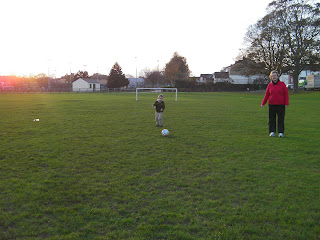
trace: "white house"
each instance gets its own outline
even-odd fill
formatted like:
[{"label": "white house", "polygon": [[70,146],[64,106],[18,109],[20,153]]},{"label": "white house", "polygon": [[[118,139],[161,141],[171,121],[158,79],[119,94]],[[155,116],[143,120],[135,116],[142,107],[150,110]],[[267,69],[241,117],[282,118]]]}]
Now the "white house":
[{"label": "white house", "polygon": [[143,78],[128,78],[129,82],[128,86],[126,87],[131,88],[135,88],[144,87],[145,81]]},{"label": "white house", "polygon": [[72,86],[73,92],[93,92],[100,91],[100,82],[96,80],[88,78],[83,79],[81,78],[72,83]]},{"label": "white house", "polygon": [[201,83],[212,83],[214,82],[214,78],[213,74],[201,74],[199,80],[196,82]]},{"label": "white house", "polygon": [[232,79],[234,84],[253,84],[255,80],[259,80],[267,78],[263,75],[257,75],[245,76],[238,74],[230,74],[230,78]]},{"label": "white house", "polygon": [[233,83],[232,79],[230,77],[228,72],[214,72],[213,75],[214,83],[222,82],[225,83]]},{"label": "white house", "polygon": [[266,76],[261,74],[259,75],[253,75],[247,76],[243,75],[239,72],[234,69],[235,64],[228,67],[229,77],[232,81],[233,84],[252,84],[256,81],[261,80],[263,81],[265,78],[266,80]]}]

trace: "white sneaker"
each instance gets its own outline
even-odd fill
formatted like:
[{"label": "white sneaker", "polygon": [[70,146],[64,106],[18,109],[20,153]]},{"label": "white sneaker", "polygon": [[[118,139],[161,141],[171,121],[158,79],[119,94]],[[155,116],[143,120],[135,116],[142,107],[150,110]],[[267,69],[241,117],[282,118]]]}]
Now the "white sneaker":
[{"label": "white sneaker", "polygon": [[283,133],[279,133],[279,137],[284,137]]},{"label": "white sneaker", "polygon": [[269,136],[272,137],[276,136],[275,135],[275,132],[271,132]]}]

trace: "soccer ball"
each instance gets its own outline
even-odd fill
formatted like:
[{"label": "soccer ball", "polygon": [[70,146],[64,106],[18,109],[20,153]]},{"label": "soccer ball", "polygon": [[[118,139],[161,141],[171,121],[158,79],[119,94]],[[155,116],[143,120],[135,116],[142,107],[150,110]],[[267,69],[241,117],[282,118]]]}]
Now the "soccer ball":
[{"label": "soccer ball", "polygon": [[169,134],[169,130],[165,129],[164,128],[161,132],[162,135],[164,136],[168,136]]}]

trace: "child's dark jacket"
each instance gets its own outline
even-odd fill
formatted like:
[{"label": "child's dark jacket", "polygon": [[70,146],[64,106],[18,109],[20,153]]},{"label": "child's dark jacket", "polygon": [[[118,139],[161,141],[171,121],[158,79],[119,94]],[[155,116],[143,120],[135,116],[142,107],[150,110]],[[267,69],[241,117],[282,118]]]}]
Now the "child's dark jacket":
[{"label": "child's dark jacket", "polygon": [[164,101],[159,102],[157,101],[152,105],[156,107],[156,111],[159,112],[163,112],[164,108],[165,110],[165,105]]}]

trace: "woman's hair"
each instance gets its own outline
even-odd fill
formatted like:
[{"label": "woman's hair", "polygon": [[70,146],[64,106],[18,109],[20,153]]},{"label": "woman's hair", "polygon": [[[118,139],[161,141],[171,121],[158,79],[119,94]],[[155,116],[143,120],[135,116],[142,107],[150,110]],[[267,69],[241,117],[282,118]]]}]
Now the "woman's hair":
[{"label": "woman's hair", "polygon": [[276,73],[278,77],[278,72],[275,70],[274,70],[270,72],[269,78],[271,79],[273,74],[275,73],[275,75]]},{"label": "woman's hair", "polygon": [[163,95],[161,93],[160,95],[159,93],[158,98],[162,97],[163,99]]}]

